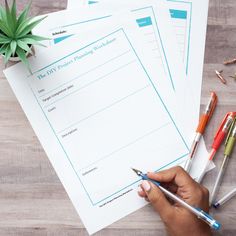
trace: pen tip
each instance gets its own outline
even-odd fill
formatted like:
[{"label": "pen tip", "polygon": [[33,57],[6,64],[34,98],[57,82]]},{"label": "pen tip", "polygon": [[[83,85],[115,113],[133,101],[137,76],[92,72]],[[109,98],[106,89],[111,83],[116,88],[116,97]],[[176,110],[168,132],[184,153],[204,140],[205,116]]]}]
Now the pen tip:
[{"label": "pen tip", "polygon": [[134,168],[130,168],[138,175],[140,175],[141,171],[138,170]]}]

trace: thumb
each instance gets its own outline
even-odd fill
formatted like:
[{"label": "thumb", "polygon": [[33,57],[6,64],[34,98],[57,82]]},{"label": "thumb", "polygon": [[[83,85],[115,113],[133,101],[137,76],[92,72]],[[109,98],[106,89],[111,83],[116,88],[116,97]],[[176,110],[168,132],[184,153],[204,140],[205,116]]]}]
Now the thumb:
[{"label": "thumb", "polygon": [[173,208],[169,201],[168,201],[163,193],[157,186],[152,183],[148,181],[144,180],[141,185],[147,196],[147,197],[151,204],[154,208],[159,214],[163,221],[166,222],[173,213]]}]

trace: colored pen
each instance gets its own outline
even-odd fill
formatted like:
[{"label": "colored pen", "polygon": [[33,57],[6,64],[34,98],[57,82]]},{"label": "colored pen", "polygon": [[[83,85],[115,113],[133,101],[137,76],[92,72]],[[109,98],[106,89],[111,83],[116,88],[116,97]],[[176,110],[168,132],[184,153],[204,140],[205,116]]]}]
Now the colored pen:
[{"label": "colored pen", "polygon": [[199,208],[193,207],[174,194],[169,191],[163,187],[162,187],[160,183],[151,179],[148,178],[146,174],[144,174],[140,171],[132,168],[133,171],[144,180],[147,180],[151,182],[158,187],[159,187],[164,194],[171,199],[187,209],[210,226],[212,228],[216,230],[218,230],[221,228],[221,224],[215,220],[208,214],[201,209]]},{"label": "colored pen", "polygon": [[227,113],[222,122],[214,138],[213,144],[212,145],[212,149],[209,155],[207,164],[205,165],[204,169],[201,173],[199,178],[196,181],[200,183],[204,177],[206,173],[207,169],[208,166],[213,159],[216,153],[224,139],[227,134],[232,123],[236,115],[236,112],[231,112]]},{"label": "colored pen", "polygon": [[227,202],[236,195],[236,188],[234,189],[230,192],[227,194],[222,198],[212,205],[216,208],[218,208]]},{"label": "colored pen", "polygon": [[190,152],[189,157],[185,164],[185,168],[186,172],[188,172],[190,171],[193,160],[194,155],[196,151],[201,138],[209,121],[211,118],[217,103],[217,95],[214,93],[216,92],[211,92],[211,97],[209,103],[207,104],[205,112],[202,115],[199,122],[196,132],[194,140],[192,144]]},{"label": "colored pen", "polygon": [[233,151],[236,141],[236,118],[234,118],[234,120],[231,126],[225,143],[224,158],[219,172],[211,195],[210,202],[211,204],[214,203],[217,192],[222,179],[228,164],[229,160],[230,157]]}]

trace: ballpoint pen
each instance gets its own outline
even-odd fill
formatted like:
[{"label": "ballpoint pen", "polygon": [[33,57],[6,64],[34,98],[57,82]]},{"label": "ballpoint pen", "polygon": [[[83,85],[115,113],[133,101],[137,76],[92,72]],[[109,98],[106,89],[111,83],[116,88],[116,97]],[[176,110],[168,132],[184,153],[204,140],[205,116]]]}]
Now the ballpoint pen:
[{"label": "ballpoint pen", "polygon": [[207,170],[207,168],[210,163],[213,159],[216,153],[224,139],[227,134],[232,123],[236,115],[236,112],[230,112],[228,113],[227,113],[222,122],[214,138],[212,146],[212,149],[209,155],[208,160],[206,164],[197,181],[198,182],[200,183],[205,175]]},{"label": "ballpoint pen", "polygon": [[214,203],[217,192],[227,166],[229,159],[233,151],[236,141],[236,118],[234,118],[234,120],[231,126],[225,143],[224,158],[219,172],[211,195],[210,202],[211,204]]},{"label": "ballpoint pen", "polygon": [[227,202],[236,195],[236,188],[234,189],[230,192],[227,194],[222,198],[212,205],[216,208],[218,208]]},{"label": "ballpoint pen", "polygon": [[140,177],[144,180],[147,180],[151,182],[158,187],[159,187],[162,192],[169,198],[178,203],[182,206],[189,210],[191,212],[206,223],[212,228],[216,230],[218,230],[221,228],[221,224],[214,219],[208,214],[201,209],[190,205],[177,196],[160,185],[162,184],[154,180],[148,178],[146,174],[144,174],[140,171],[132,168],[133,171]]},{"label": "ballpoint pen", "polygon": [[197,128],[194,140],[192,144],[190,152],[189,157],[185,164],[185,168],[184,169],[188,172],[190,171],[194,155],[196,151],[201,138],[210,119],[213,113],[217,103],[217,94],[216,96],[215,92],[211,92],[211,97],[209,102],[206,107],[206,109],[204,113],[201,117]]}]

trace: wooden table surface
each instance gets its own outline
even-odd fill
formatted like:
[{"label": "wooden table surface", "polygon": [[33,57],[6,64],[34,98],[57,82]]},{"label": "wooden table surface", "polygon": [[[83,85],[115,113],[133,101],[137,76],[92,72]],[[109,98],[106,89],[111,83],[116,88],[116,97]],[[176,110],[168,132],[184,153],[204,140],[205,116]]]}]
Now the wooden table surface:
[{"label": "wooden table surface", "polygon": [[[0,60],[0,236],[18,235],[25,236],[78,236],[88,235],[65,191],[32,129],[2,72],[4,68],[3,64]],[[205,137],[207,148],[210,149],[212,138],[220,121],[226,112],[236,110],[236,81],[227,77],[236,71],[236,65],[227,67],[222,65],[222,61],[226,58],[236,57],[236,0],[210,0],[210,1],[204,73],[201,105],[202,109],[208,100],[210,90],[216,91],[219,97],[219,104],[208,128]],[[140,236],[165,235],[165,230],[159,217],[149,205],[112,225],[96,234],[106,236],[130,235]],[[230,203],[225,205],[219,211],[212,210],[212,214],[223,223],[223,230],[215,235],[236,235],[236,197]],[[40,0],[33,2],[31,14],[36,15],[55,11],[66,8],[66,0],[55,1]],[[228,171],[225,176],[219,195],[226,193],[236,186],[236,153],[234,153]],[[211,190],[220,164],[222,160],[223,150],[222,148],[215,158],[217,167],[204,179],[204,184]],[[227,86],[221,84],[216,78],[214,73],[215,69],[223,69],[228,82]],[[18,5],[21,9],[28,0],[17,0]],[[1,5],[4,0],[0,0]]]}]

